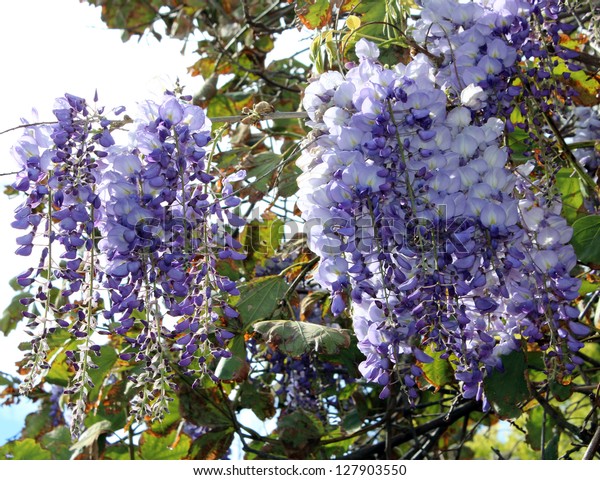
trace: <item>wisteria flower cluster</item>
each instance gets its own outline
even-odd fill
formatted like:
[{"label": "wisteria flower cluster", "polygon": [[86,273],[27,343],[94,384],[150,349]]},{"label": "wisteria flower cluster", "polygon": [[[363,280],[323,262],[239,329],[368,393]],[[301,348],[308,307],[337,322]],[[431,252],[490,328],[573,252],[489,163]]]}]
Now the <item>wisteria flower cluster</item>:
[{"label": "wisteria flower cluster", "polygon": [[[562,74],[567,80],[571,72],[581,68],[571,61],[578,53],[561,46],[561,33],[568,34],[575,29],[572,25],[560,22],[561,2],[554,0],[480,0],[469,2],[434,0],[424,0],[422,13],[412,32],[413,38],[439,60],[440,64],[435,73],[435,82],[453,96],[468,96],[468,100],[462,99],[466,107],[483,110],[486,116],[501,115],[507,117],[507,129],[513,129],[510,114],[516,107],[524,116],[528,110],[528,99],[535,98],[538,106],[545,112],[553,109],[552,95],[558,93],[567,101],[576,93],[571,89],[565,89],[552,76],[556,58],[564,60],[569,70]],[[517,67],[519,62],[525,62],[526,68]]]},{"label": "wisteria flower cluster", "polygon": [[[576,354],[588,329],[577,321],[578,310],[569,303],[578,296],[579,281],[569,275],[577,260],[569,242],[572,232],[560,214],[560,204],[535,192],[523,178],[508,168],[509,154],[502,141],[505,125],[503,119],[490,115],[489,101],[495,86],[463,78],[454,84],[458,95],[438,83],[455,65],[438,68],[427,55],[419,54],[408,64],[385,68],[377,62],[378,48],[373,44],[361,39],[356,46],[359,65],[351,65],[346,75],[329,71],[307,87],[304,102],[313,131],[298,162],[303,172],[299,179],[299,206],[308,225],[310,248],[321,257],[315,279],[332,293],[332,311],[337,314],[350,305],[359,347],[366,357],[359,367],[365,379],[382,385],[381,398],[402,387],[414,400],[423,364],[430,362],[433,351],[450,360],[465,397],[481,400],[489,408],[482,381],[493,368],[502,368],[502,356],[525,347],[539,348],[556,371],[571,372],[581,360]],[[481,31],[480,40],[494,43],[507,65],[515,62],[517,57]],[[461,4],[461,8],[484,12],[478,4]],[[487,63],[494,65],[502,60],[488,54]],[[471,42],[464,39],[461,44],[470,49]]]},{"label": "wisteria flower cluster", "polygon": [[[25,312],[33,337],[27,368],[30,373],[21,388],[31,390],[37,377],[49,368],[47,336],[57,328],[67,328],[79,341],[77,350],[66,352],[77,372],[68,390],[74,406],[75,426],[81,422],[86,406],[86,391],[94,387],[88,371],[95,366],[92,359],[101,349],[92,337],[102,323],[105,333],[124,336],[127,346],[121,354],[121,360],[133,359],[143,365],[141,373],[129,377],[140,389],[130,408],[138,418],[160,418],[166,413],[172,364],[185,371],[213,375],[208,365],[210,359],[230,356],[225,344],[234,335],[226,330],[223,319],[238,316],[226,299],[239,294],[235,283],[215,270],[218,259],[244,258],[231,232],[245,222],[233,212],[240,201],[233,193],[232,183],[245,177],[243,170],[223,179],[214,175],[206,148],[211,138],[211,124],[202,109],[168,92],[161,102],[145,102],[128,138],[116,130],[126,122],[106,120],[102,109],[94,110],[82,99],[68,94],[57,103],[55,124],[29,127],[13,150],[22,167],[14,186],[28,197],[17,210],[13,226],[27,232],[18,239],[18,255],[29,256],[37,245],[41,250],[40,264],[17,277],[21,287],[38,286],[36,296],[23,302],[37,305]],[[165,351],[164,338],[172,339],[177,353]]]},{"label": "wisteria flower cluster", "polygon": [[[572,139],[574,143],[583,142],[590,142],[600,138],[600,114],[597,107],[577,107],[574,109],[575,121],[575,133]],[[600,167],[600,152],[596,146],[591,146],[583,148],[578,148],[573,152],[583,168],[593,177],[597,177],[598,170]]]}]

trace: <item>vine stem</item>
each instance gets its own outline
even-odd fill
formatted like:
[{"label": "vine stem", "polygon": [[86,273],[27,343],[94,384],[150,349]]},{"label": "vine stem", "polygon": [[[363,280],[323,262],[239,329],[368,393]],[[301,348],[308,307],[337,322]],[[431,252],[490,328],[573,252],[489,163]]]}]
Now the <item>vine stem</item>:
[{"label": "vine stem", "polygon": [[[226,116],[207,117],[214,123],[236,123],[248,118],[256,118],[256,121],[286,119],[303,119],[308,117],[308,113],[303,111],[285,112],[283,111],[279,112],[275,111],[273,112],[260,114],[253,112],[246,114]],[[43,121],[19,125],[2,131],[0,131],[0,135],[1,135],[23,128],[55,124],[58,122],[54,121]],[[122,120],[111,120],[112,123],[122,123]]]},{"label": "vine stem", "polygon": [[259,114],[255,113],[251,113],[246,115],[222,116],[218,117],[208,117],[214,123],[236,123],[248,118],[256,118],[256,121],[284,119],[303,119],[308,117],[308,113],[303,111],[287,112],[279,112],[275,111],[275,112]]},{"label": "vine stem", "polygon": [[593,459],[595,452],[597,451],[600,444],[600,426],[598,426],[592,439],[583,457],[583,460],[589,460]]}]

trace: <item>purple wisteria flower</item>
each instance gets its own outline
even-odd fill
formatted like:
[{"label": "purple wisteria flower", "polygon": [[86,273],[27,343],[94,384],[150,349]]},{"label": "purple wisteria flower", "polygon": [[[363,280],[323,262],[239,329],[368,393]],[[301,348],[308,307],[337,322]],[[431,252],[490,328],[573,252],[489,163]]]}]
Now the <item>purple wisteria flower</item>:
[{"label": "purple wisteria flower", "polygon": [[[510,152],[501,144],[505,125],[501,119],[482,114],[495,90],[484,83],[471,83],[453,94],[440,79],[445,67],[438,69],[422,54],[411,62],[387,70],[374,59],[376,49],[363,39],[356,44],[359,63],[344,76],[328,74],[310,85],[305,104],[315,133],[298,162],[304,173],[299,177],[299,206],[307,223],[310,248],[322,258],[314,278],[332,293],[332,311],[336,314],[350,306],[360,350],[367,356],[359,369],[366,379],[382,386],[381,397],[388,396],[391,384],[401,384],[410,398],[417,398],[417,377],[423,374],[420,365],[434,360],[424,351],[429,348],[450,359],[465,397],[481,400],[488,409],[482,380],[494,368],[502,368],[502,356],[529,343],[538,345],[554,363],[567,371],[573,370],[584,326],[576,322],[578,312],[569,303],[578,295],[579,281],[569,275],[576,261],[570,242],[571,230],[559,214],[560,208],[529,190],[522,179],[506,167]],[[482,19],[474,28],[485,44],[496,25],[518,12],[508,5],[500,14],[490,18],[479,4],[462,4],[454,10],[444,2],[429,2],[421,20],[431,27],[431,36],[459,22],[465,29],[473,25],[473,18]],[[503,58],[510,65],[516,57],[494,39],[489,57],[479,61],[479,67],[491,75]],[[552,338],[563,338],[571,353],[566,353]],[[452,50],[440,37],[440,53]]]},{"label": "purple wisteria flower", "polygon": [[40,283],[37,294],[23,303],[37,306],[24,313],[34,334],[27,368],[31,371],[22,389],[33,388],[36,377],[47,371],[48,335],[58,327],[68,328],[76,340],[76,348],[65,353],[77,372],[66,392],[74,408],[73,432],[77,435],[87,407],[86,392],[94,386],[88,371],[101,348],[91,338],[100,322],[114,335],[124,335],[127,347],[120,358],[136,360],[146,365],[142,373],[129,379],[140,388],[130,411],[139,418],[161,418],[168,409],[167,391],[174,386],[170,383],[172,355],[167,356],[165,339],[171,340],[180,369],[195,371],[215,377],[208,365],[211,359],[231,356],[226,344],[233,334],[226,329],[227,319],[238,315],[227,299],[239,294],[236,284],[216,270],[218,259],[244,259],[232,232],[245,223],[234,211],[241,201],[234,195],[233,184],[243,179],[246,172],[238,171],[223,179],[213,175],[205,148],[211,139],[211,125],[203,110],[168,92],[159,103],[148,101],[143,105],[128,143],[121,137],[113,138],[112,122],[106,119],[102,109],[94,110],[83,99],[69,94],[57,101],[55,124],[29,127],[12,150],[21,167],[13,188],[28,195],[24,203],[16,209],[14,227],[25,231],[17,240],[19,255],[29,256],[36,249],[40,250],[39,265],[18,276],[17,282],[25,288]]}]

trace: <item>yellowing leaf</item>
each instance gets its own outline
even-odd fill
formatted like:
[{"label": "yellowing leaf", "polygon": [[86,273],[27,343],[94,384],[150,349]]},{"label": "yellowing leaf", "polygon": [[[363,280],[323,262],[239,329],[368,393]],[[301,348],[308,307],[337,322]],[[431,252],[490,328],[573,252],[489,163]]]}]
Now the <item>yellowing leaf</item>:
[{"label": "yellowing leaf", "polygon": [[[600,103],[600,76],[583,70],[575,71],[570,71],[565,61],[557,56],[551,58],[556,66],[553,70],[553,74],[558,81],[574,89],[579,94],[571,98],[575,104],[586,106],[593,106]],[[571,37],[565,35],[561,35],[560,44],[564,47],[574,51],[581,51],[584,44],[587,43],[587,38],[583,35],[575,35]]]},{"label": "yellowing leaf", "polygon": [[359,17],[355,15],[350,15],[346,20],[346,24],[349,29],[353,31],[359,28],[361,24],[361,21]]},{"label": "yellowing leaf", "polygon": [[330,21],[331,17],[332,4],[327,0],[301,0],[296,2],[295,10],[299,19],[307,28],[312,29],[322,28]]},{"label": "yellowing leaf", "polygon": [[343,13],[349,12],[354,10],[360,2],[362,0],[343,0],[343,2],[341,6],[340,7],[340,12]]}]

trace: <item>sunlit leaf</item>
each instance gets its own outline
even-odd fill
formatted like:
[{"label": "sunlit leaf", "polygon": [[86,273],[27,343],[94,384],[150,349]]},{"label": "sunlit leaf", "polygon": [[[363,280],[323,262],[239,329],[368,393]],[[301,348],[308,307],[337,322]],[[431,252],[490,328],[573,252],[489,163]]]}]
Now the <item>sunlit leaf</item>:
[{"label": "sunlit leaf", "polygon": [[[569,98],[576,104],[587,106],[594,106],[600,103],[600,76],[596,73],[588,72],[584,70],[572,71],[568,68],[568,62],[555,55],[552,59],[555,66],[553,70],[553,74],[558,81],[568,86],[578,93]],[[560,40],[560,44],[565,48],[575,51],[582,51],[588,39],[583,35],[577,34],[570,36],[562,34]]]},{"label": "sunlit leaf", "polygon": [[288,289],[288,286],[284,279],[278,276],[267,276],[254,279],[240,286],[240,300],[236,303],[235,307],[239,314],[242,321],[242,327],[245,332],[255,321],[267,318],[271,315],[277,307],[282,297]]},{"label": "sunlit leaf", "polygon": [[355,15],[351,15],[347,17],[346,22],[346,26],[351,30],[355,30],[359,28],[361,24],[361,21],[359,17]]},{"label": "sunlit leaf", "polygon": [[562,200],[562,214],[569,224],[571,224],[579,217],[579,209],[582,207],[584,199],[582,194],[580,180],[579,178],[572,168],[561,168],[556,176],[556,184],[560,192]]},{"label": "sunlit leaf", "polygon": [[577,219],[573,224],[573,235],[571,243],[575,250],[578,260],[584,264],[595,265],[600,265],[600,215],[590,215]]},{"label": "sunlit leaf", "polygon": [[583,296],[596,291],[600,287],[600,283],[593,283],[586,279],[583,279],[582,282],[581,286],[579,290],[579,294]]},{"label": "sunlit leaf", "polygon": [[50,460],[52,457],[50,452],[43,448],[32,439],[28,438],[20,441],[12,442],[0,447],[0,459],[25,460]]},{"label": "sunlit leaf", "polygon": [[143,460],[176,460],[186,458],[191,444],[191,440],[188,436],[183,434],[177,435],[177,431],[173,431],[165,436],[159,436],[153,435],[147,431],[141,434],[140,445],[140,455]]},{"label": "sunlit leaf", "polygon": [[451,383],[454,379],[454,372],[450,363],[447,359],[440,358],[443,352],[437,352],[429,346],[425,349],[425,353],[435,360],[433,362],[422,364],[420,368],[424,371],[424,376],[429,383],[434,386],[437,390],[443,386]]},{"label": "sunlit leaf", "polygon": [[328,354],[334,354],[345,348],[350,346],[351,338],[348,331],[311,323],[286,320],[272,320],[268,321],[257,322],[254,326],[255,330],[262,335],[266,341],[281,351],[292,356],[299,356],[307,352],[311,351]]},{"label": "sunlit leaf", "polygon": [[243,262],[247,272],[253,272],[257,265],[264,265],[267,260],[273,257],[283,238],[284,229],[283,231],[284,222],[273,213],[267,212],[263,215],[261,220],[256,219],[248,222],[242,231],[239,239],[242,244],[246,257]]}]

